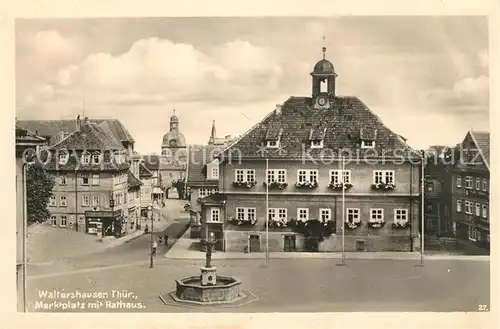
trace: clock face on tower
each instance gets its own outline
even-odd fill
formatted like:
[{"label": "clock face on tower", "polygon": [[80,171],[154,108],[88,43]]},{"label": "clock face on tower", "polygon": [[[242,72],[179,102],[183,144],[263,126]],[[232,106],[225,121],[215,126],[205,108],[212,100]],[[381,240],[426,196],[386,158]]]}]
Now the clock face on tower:
[{"label": "clock face on tower", "polygon": [[318,108],[328,108],[329,106],[329,99],[327,95],[318,95],[315,101],[315,106]]}]

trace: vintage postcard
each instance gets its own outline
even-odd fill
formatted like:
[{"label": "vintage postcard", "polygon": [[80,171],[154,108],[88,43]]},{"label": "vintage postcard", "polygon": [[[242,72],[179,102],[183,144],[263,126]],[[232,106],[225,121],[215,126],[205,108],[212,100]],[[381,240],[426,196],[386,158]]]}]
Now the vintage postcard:
[{"label": "vintage postcard", "polygon": [[366,16],[339,15],[218,15],[179,17],[174,15],[74,17],[13,17],[12,21],[15,55],[15,123],[16,183],[16,261],[17,313],[62,313],[71,317],[90,313],[199,314],[323,313],[352,315],[361,312],[468,314],[476,319],[470,326],[488,327],[485,317],[492,313],[492,214],[493,181],[490,110],[491,21],[487,14]]}]

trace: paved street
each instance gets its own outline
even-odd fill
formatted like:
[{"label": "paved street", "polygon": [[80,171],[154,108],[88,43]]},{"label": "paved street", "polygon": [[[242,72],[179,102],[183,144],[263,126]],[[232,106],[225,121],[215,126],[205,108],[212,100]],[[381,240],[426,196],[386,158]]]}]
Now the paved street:
[{"label": "paved street", "polygon": [[[69,232],[65,230],[61,230],[46,237],[52,237],[52,240],[40,235],[37,238],[36,244],[41,251],[37,252],[37,259],[44,259],[46,263],[38,263],[34,262],[28,266],[28,274],[33,275],[52,272],[73,270],[80,268],[96,267],[131,263],[148,260],[150,253],[150,235],[141,235],[118,246],[107,249],[104,248],[102,243],[95,242],[95,236],[84,235],[79,233],[71,232],[71,236],[75,236],[77,242],[85,240],[90,242],[80,245],[81,251],[72,244],[68,249],[76,249],[72,252],[62,251],[58,254],[54,250],[44,256],[43,251],[51,248],[57,242],[53,242],[56,235],[59,242],[59,249],[66,249],[60,247],[70,243],[69,239],[65,244],[61,242],[61,237],[66,238]],[[169,234],[169,243],[171,246],[184,231],[189,221],[188,214],[182,211],[182,207],[186,201],[176,200],[167,200],[166,207],[161,209],[162,221],[153,223],[156,227],[155,231],[159,229],[158,233],[162,235]],[[163,254],[168,250],[162,244],[159,248],[159,253]],[[58,229],[48,228],[57,231]],[[32,248],[35,249],[34,242]]]},{"label": "paved street", "polygon": [[[30,311],[41,311],[35,309],[35,302],[66,301],[62,299],[40,298],[40,291],[88,292],[109,293],[114,289],[131,291],[136,297],[131,300],[121,299],[144,305],[143,309],[110,309],[103,306],[97,309],[71,310],[83,312],[132,312],[136,311],[155,312],[318,312],[355,311],[477,311],[480,305],[489,305],[489,261],[443,260],[426,261],[424,268],[414,267],[419,261],[411,260],[350,260],[345,267],[336,266],[339,260],[311,259],[286,259],[272,260],[271,268],[265,268],[262,259],[215,261],[219,274],[235,276],[243,281],[242,289],[250,291],[259,298],[252,303],[238,307],[187,308],[163,305],[157,296],[175,290],[175,279],[198,274],[203,261],[187,261],[158,258],[155,268],[150,269],[147,262],[117,266],[110,268],[90,269],[64,273],[60,275],[50,274],[43,277],[31,277],[28,283]],[[84,301],[72,298],[71,302]],[[108,298],[114,302],[120,299]]]}]

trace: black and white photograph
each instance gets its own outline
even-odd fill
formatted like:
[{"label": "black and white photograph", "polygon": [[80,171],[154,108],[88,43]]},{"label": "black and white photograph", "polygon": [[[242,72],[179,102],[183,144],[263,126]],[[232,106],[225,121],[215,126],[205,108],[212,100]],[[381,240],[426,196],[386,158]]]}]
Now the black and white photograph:
[{"label": "black and white photograph", "polygon": [[490,312],[490,209],[490,157],[490,31],[488,15],[421,16],[264,16],[244,17],[159,17],[15,18],[15,78],[16,227],[17,311],[30,313],[181,313]]}]

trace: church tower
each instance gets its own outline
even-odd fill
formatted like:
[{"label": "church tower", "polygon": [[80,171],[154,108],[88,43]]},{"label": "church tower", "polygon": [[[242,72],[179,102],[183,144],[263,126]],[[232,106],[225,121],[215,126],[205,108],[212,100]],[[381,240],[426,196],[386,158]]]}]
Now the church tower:
[{"label": "church tower", "polygon": [[326,47],[322,48],[323,55],[323,59],[316,63],[314,67],[313,72],[311,72],[312,80],[312,94],[313,104],[315,108],[321,108],[326,109],[330,108],[333,103],[335,99],[335,81],[337,77],[332,63],[326,59]]},{"label": "church tower", "polygon": [[186,149],[186,144],[184,135],[180,132],[179,127],[179,120],[175,113],[175,109],[174,112],[170,119],[170,124],[169,131],[163,136],[161,148],[162,150],[162,155],[166,155],[168,156],[176,154],[179,155],[179,149]]},{"label": "church tower", "polygon": [[213,120],[211,131],[211,134],[208,143],[208,145],[214,145],[216,142],[217,135],[216,134],[215,120]]}]

